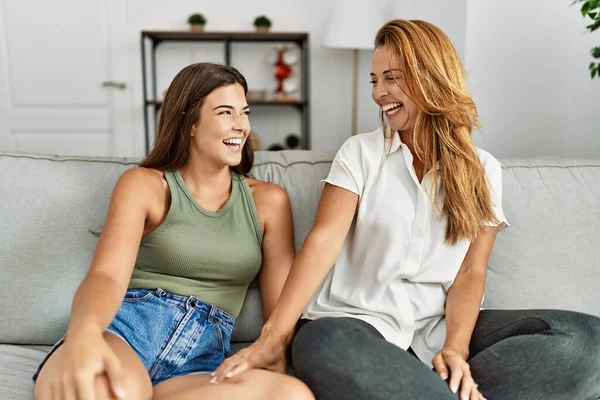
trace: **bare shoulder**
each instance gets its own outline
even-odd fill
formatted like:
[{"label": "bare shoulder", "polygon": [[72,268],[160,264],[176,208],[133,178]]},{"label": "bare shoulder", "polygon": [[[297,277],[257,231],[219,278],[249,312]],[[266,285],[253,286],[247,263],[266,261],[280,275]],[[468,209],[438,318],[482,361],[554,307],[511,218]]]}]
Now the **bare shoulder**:
[{"label": "bare shoulder", "polygon": [[287,193],[282,187],[276,184],[251,178],[246,178],[252,192],[255,202],[257,206],[262,205],[274,206],[287,204],[289,200]]},{"label": "bare shoulder", "polygon": [[167,182],[164,180],[162,171],[140,167],[133,167],[124,171],[119,178],[115,187],[115,192],[134,197],[139,198],[159,196],[163,193]]}]

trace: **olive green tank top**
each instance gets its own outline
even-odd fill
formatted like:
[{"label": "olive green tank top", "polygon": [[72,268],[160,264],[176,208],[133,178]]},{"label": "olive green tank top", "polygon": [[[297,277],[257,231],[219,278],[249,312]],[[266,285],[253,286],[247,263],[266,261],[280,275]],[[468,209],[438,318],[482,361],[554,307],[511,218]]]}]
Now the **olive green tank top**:
[{"label": "olive green tank top", "polygon": [[262,230],[250,188],[244,176],[232,173],[231,196],[218,211],[214,212],[203,209],[188,189],[179,171],[165,171],[164,174],[171,193],[171,204],[164,221],[154,230],[142,238],[129,288],[152,289],[161,288],[168,292],[184,296],[194,296],[206,303],[215,305],[235,318],[239,314],[249,285],[258,273],[262,263]]}]

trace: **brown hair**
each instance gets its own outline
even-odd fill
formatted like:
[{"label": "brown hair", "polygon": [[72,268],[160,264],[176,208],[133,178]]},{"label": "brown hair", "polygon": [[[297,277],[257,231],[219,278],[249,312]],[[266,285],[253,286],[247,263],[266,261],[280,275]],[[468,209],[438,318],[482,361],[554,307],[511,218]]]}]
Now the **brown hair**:
[{"label": "brown hair", "polygon": [[[176,170],[182,167],[187,161],[189,156],[192,126],[199,120],[201,107],[206,97],[217,88],[239,83],[244,89],[244,93],[247,94],[247,83],[243,75],[236,69],[230,66],[213,63],[197,63],[188,66],[183,69],[175,76],[166,93],[159,121],[157,132],[152,149],[140,166],[162,170]],[[231,168],[235,172],[242,175],[247,175],[253,166],[254,156],[251,140],[247,140],[242,150],[242,158],[240,164]]]},{"label": "brown hair", "polygon": [[[445,241],[453,245],[460,239],[474,240],[485,222],[497,222],[493,211],[491,198],[485,174],[472,141],[471,133],[474,126],[481,127],[476,108],[467,88],[464,68],[454,47],[445,33],[432,24],[424,21],[396,19],[389,22],[378,30],[374,43],[375,47],[387,47],[390,66],[393,59],[400,61],[403,75],[409,90],[407,94],[419,108],[413,132],[416,156],[423,162],[425,171],[432,171],[434,208],[438,203],[438,181],[435,166],[439,161],[443,200],[442,213],[447,219]],[[383,132],[387,132],[382,114]]]}]

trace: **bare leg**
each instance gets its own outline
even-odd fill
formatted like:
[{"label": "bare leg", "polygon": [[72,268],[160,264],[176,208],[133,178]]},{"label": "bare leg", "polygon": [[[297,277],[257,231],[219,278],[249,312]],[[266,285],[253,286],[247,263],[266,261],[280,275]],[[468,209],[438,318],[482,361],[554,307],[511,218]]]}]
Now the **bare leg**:
[{"label": "bare leg", "polygon": [[[120,360],[125,377],[125,388],[128,400],[144,400],[151,399],[152,393],[152,385],[148,374],[144,366],[137,356],[133,349],[123,340],[112,333],[106,332],[104,337],[115,353]],[[54,376],[53,372],[60,368],[64,360],[64,350],[62,346],[55,351],[47,361],[41,370],[35,385],[35,400],[45,400],[38,392],[38,388],[46,385],[43,384]],[[96,400],[115,400],[109,388],[106,376],[98,376],[96,379]]]},{"label": "bare leg", "polygon": [[240,399],[251,400],[278,400],[282,399],[289,400],[314,400],[314,397],[306,385],[294,377],[265,370],[251,370],[218,384],[210,384],[211,375],[188,375],[169,379],[155,386],[153,400],[195,400],[203,398],[218,400]]}]

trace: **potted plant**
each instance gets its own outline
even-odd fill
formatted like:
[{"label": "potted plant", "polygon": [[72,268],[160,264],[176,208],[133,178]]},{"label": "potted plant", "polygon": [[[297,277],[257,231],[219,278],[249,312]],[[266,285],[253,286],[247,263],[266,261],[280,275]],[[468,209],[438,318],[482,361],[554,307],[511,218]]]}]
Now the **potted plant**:
[{"label": "potted plant", "polygon": [[[590,24],[585,27],[591,32],[592,32],[600,28],[600,1],[596,0],[575,0],[574,3],[578,2],[582,3],[581,12],[584,18],[588,17],[591,19]],[[590,50],[591,56],[595,59],[589,65],[590,74],[592,79],[596,77],[600,78],[600,46],[594,48]]]},{"label": "potted plant", "polygon": [[268,32],[272,24],[270,19],[265,16],[266,15],[262,15],[255,18],[254,23],[257,32]]},{"label": "potted plant", "polygon": [[287,145],[288,149],[297,149],[300,144],[300,140],[299,136],[294,133],[290,133],[285,139],[285,144]]},{"label": "potted plant", "polygon": [[198,13],[194,13],[189,16],[187,21],[190,25],[191,29],[191,31],[196,32],[202,32],[204,31],[204,27],[206,23],[206,19],[203,15]]}]

